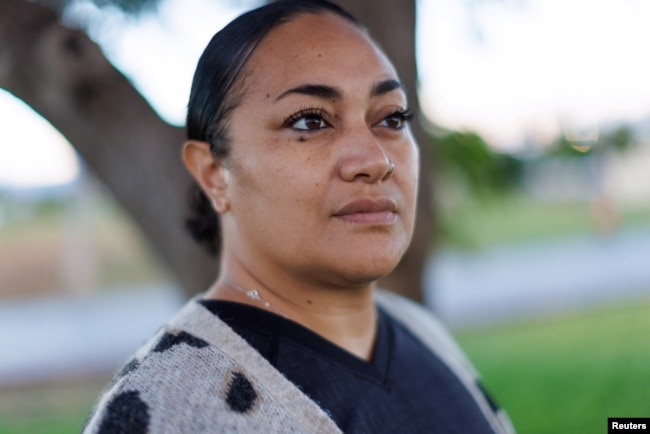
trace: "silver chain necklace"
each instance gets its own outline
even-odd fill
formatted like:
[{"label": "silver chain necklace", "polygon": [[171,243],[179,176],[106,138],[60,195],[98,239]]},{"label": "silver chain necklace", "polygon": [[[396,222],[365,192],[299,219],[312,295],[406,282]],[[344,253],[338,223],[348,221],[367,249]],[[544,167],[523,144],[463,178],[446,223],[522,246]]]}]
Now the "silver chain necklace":
[{"label": "silver chain necklace", "polygon": [[263,307],[287,319],[287,316],[283,314],[272,306],[269,302],[263,299],[260,295],[258,290],[254,289],[247,289],[237,284],[228,278],[224,276],[224,281],[227,285],[236,290],[243,293],[250,299],[258,303],[262,304]]}]

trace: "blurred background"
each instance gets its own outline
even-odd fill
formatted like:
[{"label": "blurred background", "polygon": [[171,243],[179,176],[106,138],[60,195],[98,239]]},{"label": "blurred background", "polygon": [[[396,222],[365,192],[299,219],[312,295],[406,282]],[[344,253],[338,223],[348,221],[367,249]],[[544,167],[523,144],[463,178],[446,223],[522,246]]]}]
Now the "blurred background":
[{"label": "blurred background", "polygon": [[[422,299],[449,326],[521,433],[604,432],[607,417],[650,417],[650,353],[646,335],[650,325],[650,65],[645,58],[645,42],[650,40],[650,3],[632,0],[564,1],[547,0],[421,0],[414,3],[421,147],[432,175],[425,188],[433,211],[422,278]],[[0,349],[0,433],[79,432],[97,394],[121,363],[184,303],[189,293],[143,225],[144,219],[130,211],[128,202],[79,142],[53,127],[61,119],[22,101],[20,88],[0,69]],[[249,0],[43,0],[60,24],[80,29],[101,48],[101,52],[147,101],[161,120],[180,131],[195,62],[212,34],[236,15],[262,2]],[[6,31],[8,13],[19,9],[24,0],[2,0],[0,27],[0,61],[18,42],[16,34]],[[155,209],[159,216],[169,211],[164,205]]]}]

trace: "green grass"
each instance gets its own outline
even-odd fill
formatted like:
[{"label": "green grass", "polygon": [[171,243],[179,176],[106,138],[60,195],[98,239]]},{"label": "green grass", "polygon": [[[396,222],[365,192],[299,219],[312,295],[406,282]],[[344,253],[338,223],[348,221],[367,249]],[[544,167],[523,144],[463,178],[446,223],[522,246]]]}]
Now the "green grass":
[{"label": "green grass", "polygon": [[[593,233],[595,230],[589,203],[573,202],[550,202],[536,201],[520,195],[511,195],[501,198],[496,198],[482,202],[474,201],[440,208],[442,227],[442,244],[470,248],[474,248],[488,245],[534,241],[573,235]],[[650,224],[650,207],[624,207],[618,209],[618,227],[643,224]]]},{"label": "green grass", "polygon": [[0,389],[0,434],[50,434],[79,433],[101,389],[108,380],[104,378],[85,379],[71,380],[32,386]]},{"label": "green grass", "polygon": [[5,434],[59,434],[80,433],[83,426],[83,416],[74,417],[74,415],[64,414],[59,414],[45,413],[37,415],[30,419],[0,421],[0,433]]},{"label": "green grass", "polygon": [[503,327],[459,334],[459,341],[482,375],[486,385],[509,414],[518,432],[527,434],[568,433],[606,433],[607,417],[650,417],[650,346],[647,341],[650,328],[650,302],[637,303]]}]

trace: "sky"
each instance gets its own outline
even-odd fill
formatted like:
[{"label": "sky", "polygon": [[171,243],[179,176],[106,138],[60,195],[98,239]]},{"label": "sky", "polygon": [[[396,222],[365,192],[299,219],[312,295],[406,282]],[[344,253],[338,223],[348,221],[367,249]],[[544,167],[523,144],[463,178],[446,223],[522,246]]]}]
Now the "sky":
[{"label": "sky", "polygon": [[74,180],[79,171],[79,162],[72,147],[63,136],[46,121],[32,111],[29,107],[6,92],[0,89],[0,154],[0,187],[16,189],[42,186],[66,184]]},{"label": "sky", "polygon": [[[420,71],[420,98],[425,114],[437,124],[450,129],[467,129],[479,132],[498,149],[515,150],[527,136],[542,141],[555,137],[565,126],[590,127],[618,121],[636,121],[650,116],[650,63],[645,60],[645,41],[650,40],[650,2],[641,0],[420,0],[418,7],[418,59]],[[91,37],[100,42],[108,58],[128,76],[164,119],[178,125],[182,124],[193,71],[200,53],[214,32],[256,2],[252,0],[223,1],[205,0],[164,0],[158,14],[125,21],[119,14],[98,14],[94,8],[80,2],[74,13],[91,24]],[[78,162],[69,144],[45,121],[5,92],[0,93],[0,184],[26,187],[70,182],[78,172]]]},{"label": "sky", "polygon": [[557,134],[561,124],[572,124],[578,128],[619,120],[636,120],[650,115],[650,63],[646,59],[644,46],[650,38],[650,2],[630,0],[485,0],[469,2],[477,6],[468,10],[467,2],[452,0],[421,1],[420,36],[419,55],[422,80],[422,101],[431,118],[444,125],[481,131],[498,147],[508,148],[520,143],[526,133],[544,139]]}]

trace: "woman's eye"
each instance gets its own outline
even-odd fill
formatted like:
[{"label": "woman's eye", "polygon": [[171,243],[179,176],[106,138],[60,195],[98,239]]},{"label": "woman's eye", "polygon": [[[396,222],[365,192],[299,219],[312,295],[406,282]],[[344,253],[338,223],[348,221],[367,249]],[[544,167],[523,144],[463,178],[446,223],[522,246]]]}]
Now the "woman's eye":
[{"label": "woman's eye", "polygon": [[301,130],[315,130],[327,127],[327,125],[324,120],[320,117],[315,116],[311,115],[307,115],[300,118],[294,122],[291,126],[296,129]]},{"label": "woman's eye", "polygon": [[406,110],[403,111],[401,110],[391,114],[378,123],[378,126],[381,126],[397,130],[404,128],[407,122],[409,122],[412,118],[412,113]]},{"label": "woman's eye", "polygon": [[315,108],[313,109],[306,109],[292,115],[284,121],[284,126],[293,129],[303,131],[316,131],[330,126],[327,122],[324,110]]}]

